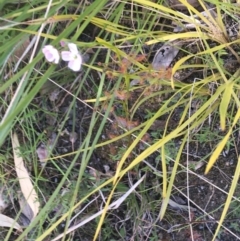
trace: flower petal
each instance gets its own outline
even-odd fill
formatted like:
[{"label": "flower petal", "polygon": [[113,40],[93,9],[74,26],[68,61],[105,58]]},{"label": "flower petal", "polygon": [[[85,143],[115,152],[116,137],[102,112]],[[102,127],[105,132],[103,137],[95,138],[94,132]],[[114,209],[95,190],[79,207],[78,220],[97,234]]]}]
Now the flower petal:
[{"label": "flower petal", "polygon": [[77,61],[78,61],[81,66],[83,61],[83,60],[81,55],[79,54],[75,57],[77,57]]},{"label": "flower petal", "polygon": [[78,54],[79,53],[77,47],[77,45],[73,43],[68,43],[68,47],[71,52],[75,54]]},{"label": "flower petal", "polygon": [[55,49],[52,51],[54,58],[54,63],[57,64],[59,63],[60,58],[59,51],[58,53],[57,49]]},{"label": "flower petal", "polygon": [[58,50],[56,49],[51,45],[46,45],[42,50],[42,51],[44,55],[47,60],[47,61],[52,62],[54,62],[56,64],[60,63],[59,62],[60,57],[59,54]]},{"label": "flower petal", "polygon": [[70,62],[69,60],[68,67],[74,71],[79,71],[81,67],[81,65],[79,65],[79,63],[77,61],[73,60],[71,61]]},{"label": "flower petal", "polygon": [[62,59],[65,61],[70,61],[74,59],[74,54],[69,51],[62,51],[61,54]]},{"label": "flower petal", "polygon": [[45,54],[45,58],[46,58],[48,62],[53,62],[54,61],[54,57],[50,52],[46,52]]},{"label": "flower petal", "polygon": [[82,61],[82,57],[78,54],[75,58],[74,60],[70,61],[69,60],[68,67],[74,71],[79,71],[81,69]]}]

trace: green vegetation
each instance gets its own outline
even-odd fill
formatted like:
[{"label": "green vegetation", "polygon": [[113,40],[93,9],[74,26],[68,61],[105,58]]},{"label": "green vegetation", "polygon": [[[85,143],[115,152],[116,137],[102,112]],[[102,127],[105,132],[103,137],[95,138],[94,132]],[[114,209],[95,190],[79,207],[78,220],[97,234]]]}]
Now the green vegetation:
[{"label": "green vegetation", "polygon": [[[0,154],[0,239],[6,241],[34,240],[38,241],[57,240],[209,240],[238,240],[240,236],[238,221],[230,221],[239,219],[239,184],[240,164],[239,160],[240,74],[239,4],[228,1],[195,1],[191,4],[183,0],[175,1],[150,1],[146,0],[114,1],[99,0],[91,1],[52,0],[20,1],[11,0],[0,4],[1,17],[0,56],[0,143],[1,147]],[[82,57],[83,62],[80,71],[75,71],[63,57],[63,51],[74,54],[72,61]],[[63,61],[47,60],[42,48],[52,45]],[[69,48],[69,43],[76,44],[80,56]]]}]

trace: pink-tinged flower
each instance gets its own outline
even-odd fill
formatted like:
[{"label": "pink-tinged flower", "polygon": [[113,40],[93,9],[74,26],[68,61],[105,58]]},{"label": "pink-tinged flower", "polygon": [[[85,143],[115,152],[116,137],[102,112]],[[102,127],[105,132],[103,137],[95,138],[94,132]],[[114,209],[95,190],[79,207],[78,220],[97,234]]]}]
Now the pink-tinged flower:
[{"label": "pink-tinged flower", "polygon": [[62,51],[61,54],[63,60],[68,62],[68,67],[74,71],[79,71],[81,68],[82,63],[82,59],[81,55],[80,55],[76,45],[72,43],[70,43],[69,42],[68,47],[70,51]]},{"label": "pink-tinged flower", "polygon": [[58,50],[51,45],[47,45],[43,47],[42,51],[44,55],[48,62],[52,62],[56,64],[58,64],[60,59],[60,56]]}]

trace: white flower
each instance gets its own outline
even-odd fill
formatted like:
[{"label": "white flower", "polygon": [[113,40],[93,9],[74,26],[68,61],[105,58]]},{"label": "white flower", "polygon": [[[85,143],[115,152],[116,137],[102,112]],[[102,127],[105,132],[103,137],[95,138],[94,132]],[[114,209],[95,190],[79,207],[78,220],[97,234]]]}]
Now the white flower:
[{"label": "white flower", "polygon": [[72,43],[70,43],[69,42],[68,47],[70,51],[62,51],[61,54],[63,60],[68,62],[68,67],[74,71],[79,71],[81,68],[82,63],[82,59],[81,55],[80,55],[76,45]]},{"label": "white flower", "polygon": [[52,62],[56,64],[58,64],[60,59],[60,56],[58,50],[51,45],[46,45],[42,50],[42,51],[44,55],[47,60],[47,61]]}]

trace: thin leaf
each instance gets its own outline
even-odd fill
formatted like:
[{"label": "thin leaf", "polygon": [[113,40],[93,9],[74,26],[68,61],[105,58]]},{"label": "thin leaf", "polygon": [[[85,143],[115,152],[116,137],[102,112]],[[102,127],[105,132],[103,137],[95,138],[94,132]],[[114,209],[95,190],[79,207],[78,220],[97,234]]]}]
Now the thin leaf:
[{"label": "thin leaf", "polygon": [[220,228],[221,228],[224,221],[229,207],[231,203],[232,198],[235,190],[238,184],[239,177],[240,173],[240,158],[239,156],[236,169],[231,185],[230,189],[228,193],[226,202],[225,203],[224,209],[223,209],[221,217],[218,223],[218,226],[215,232],[214,236],[212,240],[215,240],[218,234],[219,234]]},{"label": "thin leaf", "polygon": [[163,145],[161,149],[161,153],[162,167],[163,184],[162,197],[164,198],[166,197],[167,189],[167,172],[166,159],[165,150],[165,146]]},{"label": "thin leaf", "polygon": [[[179,136],[183,130],[199,116],[205,111],[207,113],[206,109],[209,109],[209,105],[211,105],[214,100],[217,99],[224,89],[224,87],[220,86],[212,97],[195,113],[184,123],[178,127],[166,136],[158,141],[148,148],[135,158],[129,167],[133,164],[133,166],[137,165],[140,161],[144,160],[146,157],[150,155],[158,149],[162,147],[162,145],[163,145],[169,141]],[[115,184],[119,176],[119,174],[125,161],[131,152],[145,134],[150,127],[165,107],[164,104],[152,118],[148,120],[144,128],[143,129],[132,143],[125,152],[120,161],[118,164],[115,175],[114,180],[114,184]],[[168,104],[168,100],[165,104],[166,105]],[[170,101],[172,99],[169,99],[169,103]]]},{"label": "thin leaf", "polygon": [[186,137],[184,137],[180,148],[179,149],[177,156],[175,160],[174,166],[171,173],[170,179],[167,190],[166,195],[163,199],[159,215],[159,219],[162,220],[164,216],[168,205],[170,201],[170,197],[172,190],[173,185],[175,180],[176,175],[178,166],[182,153],[182,151],[185,145],[187,137],[187,135],[184,136]]},{"label": "thin leaf", "polygon": [[233,128],[236,124],[240,117],[240,109],[238,109],[238,111],[236,115],[232,126],[226,135],[221,142],[220,142],[210,158],[210,159],[207,165],[205,172],[206,175],[210,170],[216,161],[226,144],[229,139],[230,136],[233,130]]},{"label": "thin leaf", "polygon": [[225,90],[223,94],[219,109],[220,115],[220,122],[221,128],[224,132],[226,125],[226,120],[228,107],[230,102],[233,88],[233,82],[230,82],[230,81],[224,85],[226,85],[226,86]]}]

